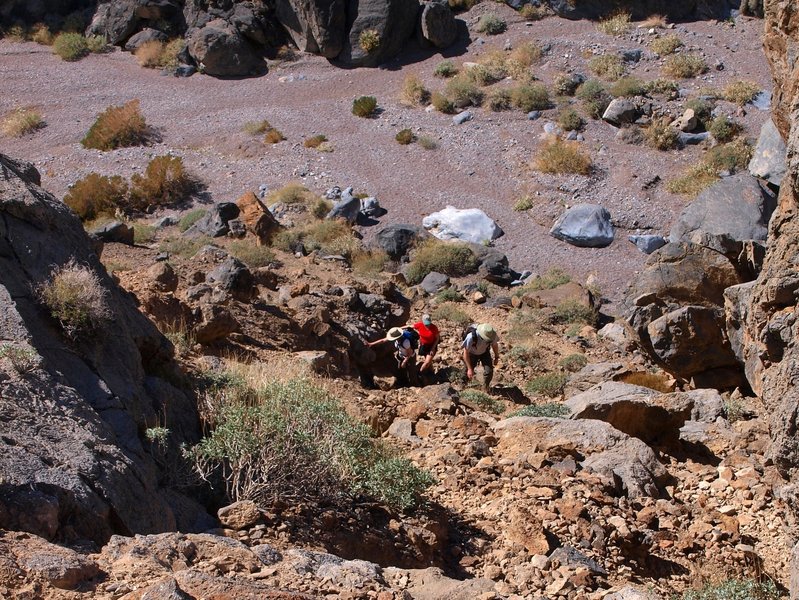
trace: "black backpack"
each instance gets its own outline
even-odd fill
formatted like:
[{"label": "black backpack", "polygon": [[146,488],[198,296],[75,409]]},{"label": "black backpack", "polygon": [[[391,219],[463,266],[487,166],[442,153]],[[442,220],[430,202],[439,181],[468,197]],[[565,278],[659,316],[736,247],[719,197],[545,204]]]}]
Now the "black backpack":
[{"label": "black backpack", "polygon": [[477,329],[477,324],[473,323],[469,325],[463,330],[462,339],[462,341],[465,341],[468,336],[473,333],[476,333]]}]

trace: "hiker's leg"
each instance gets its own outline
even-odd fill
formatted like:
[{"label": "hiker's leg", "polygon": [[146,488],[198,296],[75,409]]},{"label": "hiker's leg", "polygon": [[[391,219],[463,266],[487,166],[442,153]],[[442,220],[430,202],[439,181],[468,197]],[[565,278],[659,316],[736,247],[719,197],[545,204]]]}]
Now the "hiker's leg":
[{"label": "hiker's leg", "polygon": [[480,356],[480,361],[483,365],[483,386],[485,391],[488,392],[490,389],[490,385],[493,378],[493,374],[494,370],[490,352],[488,349],[484,354]]}]

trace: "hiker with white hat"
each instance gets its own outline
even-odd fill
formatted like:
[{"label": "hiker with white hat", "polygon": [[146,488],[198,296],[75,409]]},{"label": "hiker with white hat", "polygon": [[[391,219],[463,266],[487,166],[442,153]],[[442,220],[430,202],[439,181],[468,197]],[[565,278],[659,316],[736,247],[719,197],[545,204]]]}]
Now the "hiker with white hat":
[{"label": "hiker with white hat", "polygon": [[413,328],[408,328],[392,327],[387,333],[385,337],[366,344],[370,347],[387,342],[393,342],[395,349],[395,357],[397,364],[397,369],[395,375],[396,379],[395,386],[408,385],[406,384],[418,385],[418,375],[416,367],[416,351],[418,347],[419,335]]},{"label": "hiker with white hat", "polygon": [[[483,364],[483,388],[487,393],[490,389],[490,383],[493,377],[494,366],[498,364],[499,358],[498,335],[493,326],[487,323],[482,323],[478,325],[472,325],[468,327],[462,345],[462,359],[467,367],[466,376],[469,381],[473,379],[475,366]],[[492,362],[491,350],[493,350],[494,357]]]}]

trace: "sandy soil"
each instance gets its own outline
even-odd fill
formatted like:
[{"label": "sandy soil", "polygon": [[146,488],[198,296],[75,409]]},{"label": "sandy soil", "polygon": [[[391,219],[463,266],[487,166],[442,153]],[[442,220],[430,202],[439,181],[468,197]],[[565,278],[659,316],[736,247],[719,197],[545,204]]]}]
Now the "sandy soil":
[{"label": "sandy soil", "polygon": [[[665,181],[699,159],[702,148],[665,152],[617,143],[613,126],[591,120],[584,134],[596,166],[592,177],[542,175],[529,167],[546,123],[555,119],[557,110],[546,111],[543,118],[532,122],[520,110],[497,113],[477,107],[473,121],[457,126],[448,115],[402,106],[399,97],[404,77],[415,72],[434,91],[445,84],[432,75],[443,54],[413,50],[380,69],[338,69],[319,57],[303,56],[295,62],[272,64],[268,75],[253,79],[219,80],[201,74],[182,80],[139,67],[134,56],[120,51],[88,57],[76,63],[64,63],[43,46],[0,39],[0,115],[20,106],[38,106],[47,122],[45,128],[23,139],[0,138],[2,152],[33,162],[42,173],[44,186],[60,198],[72,183],[93,171],[127,176],[144,168],[151,157],[168,152],[179,154],[207,186],[205,201],[233,200],[265,183],[272,189],[297,180],[320,193],[334,184],[375,195],[389,212],[380,223],[407,222],[419,225],[423,216],[450,204],[460,208],[480,207],[507,232],[495,245],[509,256],[513,268],[542,272],[553,266],[564,268],[583,280],[593,273],[605,295],[615,302],[647,258],[625,239],[630,232],[645,231],[665,234],[687,200],[667,193],[663,184],[644,191],[641,183],[657,174]],[[456,63],[477,60],[492,49],[514,46],[531,39],[551,48],[533,72],[547,83],[564,70],[588,73],[584,56],[624,48],[643,48],[645,57],[630,72],[646,80],[660,76],[660,61],[646,50],[653,35],[635,27],[624,39],[605,36],[591,23],[549,18],[530,25],[507,6],[484,2],[460,17],[469,25],[471,40],[444,54]],[[722,88],[727,82],[745,78],[770,90],[771,78],[761,47],[763,21],[738,18],[734,24],[710,22],[678,24],[674,29],[690,50],[702,52],[711,66],[720,61],[725,67],[681,84],[693,93],[702,88]],[[100,111],[138,97],[148,123],[159,129],[163,141],[148,147],[104,152],[83,149],[79,143]],[[606,249],[575,248],[548,236],[549,226],[565,205],[577,202],[600,203],[609,209],[618,228],[616,241]],[[243,123],[267,118],[288,140],[268,147],[241,131]],[[483,39],[473,30],[481,13],[496,12],[508,20],[508,32]],[[361,119],[350,113],[352,99],[363,94],[377,96],[382,113],[375,119]],[[439,148],[427,151],[418,145],[400,146],[393,138],[405,126],[437,140]],[[736,117],[754,139],[768,114],[750,106]],[[327,136],[335,150],[329,154],[303,147],[302,140],[319,132]],[[511,209],[524,193],[533,193],[539,204],[524,214]],[[722,110],[733,116],[738,108],[721,101]],[[380,226],[364,232],[367,238]]]}]

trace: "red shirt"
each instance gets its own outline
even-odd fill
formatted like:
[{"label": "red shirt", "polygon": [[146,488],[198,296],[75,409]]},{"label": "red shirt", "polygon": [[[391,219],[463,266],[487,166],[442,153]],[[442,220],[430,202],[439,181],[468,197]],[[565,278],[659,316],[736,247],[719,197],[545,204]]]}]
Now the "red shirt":
[{"label": "red shirt", "polygon": [[413,324],[414,329],[419,333],[421,345],[432,346],[437,340],[439,335],[439,331],[436,325],[432,324],[427,327],[422,321]]}]

